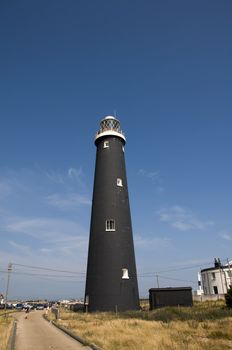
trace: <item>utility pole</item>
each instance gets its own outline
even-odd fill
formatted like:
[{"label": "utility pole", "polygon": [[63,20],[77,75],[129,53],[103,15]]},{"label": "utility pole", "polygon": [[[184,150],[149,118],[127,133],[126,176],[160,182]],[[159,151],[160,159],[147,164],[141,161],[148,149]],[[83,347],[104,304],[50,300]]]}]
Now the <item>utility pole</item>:
[{"label": "utility pole", "polygon": [[5,313],[6,311],[8,296],[9,286],[10,278],[10,274],[12,270],[12,263],[10,263],[8,264],[7,275],[7,284],[6,288],[5,301]]},{"label": "utility pole", "polygon": [[157,273],[156,276],[157,288],[159,288],[159,275]]},{"label": "utility pole", "polygon": [[227,258],[228,267],[230,280],[230,287],[232,287],[232,272],[231,271],[229,259]]}]

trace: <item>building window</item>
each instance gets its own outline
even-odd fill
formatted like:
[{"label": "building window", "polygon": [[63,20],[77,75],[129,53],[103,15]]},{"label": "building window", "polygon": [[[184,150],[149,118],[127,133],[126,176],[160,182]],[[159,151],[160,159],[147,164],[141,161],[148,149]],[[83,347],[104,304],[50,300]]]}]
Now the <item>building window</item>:
[{"label": "building window", "polygon": [[123,187],[122,180],[121,178],[117,178],[117,186]]},{"label": "building window", "polygon": [[217,286],[213,286],[214,294],[218,294],[218,290]]},{"label": "building window", "polygon": [[215,278],[215,272],[212,272],[211,274],[212,280],[215,280],[216,276]]},{"label": "building window", "polygon": [[104,146],[102,147],[106,148],[109,148],[109,141],[104,141]]},{"label": "building window", "polygon": [[111,219],[107,219],[109,220],[106,220],[106,231],[115,231],[115,220]]}]

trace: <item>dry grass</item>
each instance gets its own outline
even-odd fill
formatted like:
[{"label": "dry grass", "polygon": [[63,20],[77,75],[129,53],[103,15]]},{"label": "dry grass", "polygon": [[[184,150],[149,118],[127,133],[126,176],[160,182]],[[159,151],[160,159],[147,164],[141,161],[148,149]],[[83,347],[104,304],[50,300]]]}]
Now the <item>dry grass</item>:
[{"label": "dry grass", "polygon": [[232,310],[228,310],[220,303],[204,303],[193,306],[193,308],[165,308],[156,310],[151,312],[145,311],[121,313],[117,315],[112,313],[100,313],[86,314],[61,311],[61,320],[58,322],[91,343],[94,343],[105,350],[117,350],[121,349],[142,350],[149,350],[153,349],[162,350],[225,350],[232,349]]},{"label": "dry grass", "polygon": [[13,319],[8,314],[6,318],[4,314],[3,316],[3,312],[0,312],[0,350],[6,350],[8,341],[10,335],[11,329],[13,323]]}]

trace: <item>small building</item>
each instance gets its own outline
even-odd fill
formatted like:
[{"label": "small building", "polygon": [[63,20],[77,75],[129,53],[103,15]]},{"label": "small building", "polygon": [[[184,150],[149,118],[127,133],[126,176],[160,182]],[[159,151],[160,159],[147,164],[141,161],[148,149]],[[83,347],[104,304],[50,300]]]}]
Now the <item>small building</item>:
[{"label": "small building", "polygon": [[169,306],[193,306],[192,289],[191,287],[170,287],[168,288],[151,288],[149,291],[149,298],[150,310],[154,310],[152,309],[162,307]]},{"label": "small building", "polygon": [[232,284],[232,262],[228,262],[228,264],[224,265],[222,265],[220,259],[215,258],[214,263],[214,267],[206,268],[201,270],[201,273],[202,287],[205,295],[224,294],[226,294],[228,289]]},{"label": "small building", "polygon": [[73,302],[69,303],[68,307],[69,309],[70,310],[74,312],[80,311],[84,311],[85,307],[84,302],[80,301],[75,301],[77,302]]}]

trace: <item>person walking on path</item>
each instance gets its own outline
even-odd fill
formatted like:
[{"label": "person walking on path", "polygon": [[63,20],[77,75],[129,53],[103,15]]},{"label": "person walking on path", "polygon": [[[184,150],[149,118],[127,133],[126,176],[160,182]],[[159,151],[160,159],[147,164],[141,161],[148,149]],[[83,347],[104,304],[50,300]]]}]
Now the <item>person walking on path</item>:
[{"label": "person walking on path", "polygon": [[25,312],[26,314],[25,319],[29,318],[28,317],[29,311],[30,311],[29,306],[27,306]]}]

